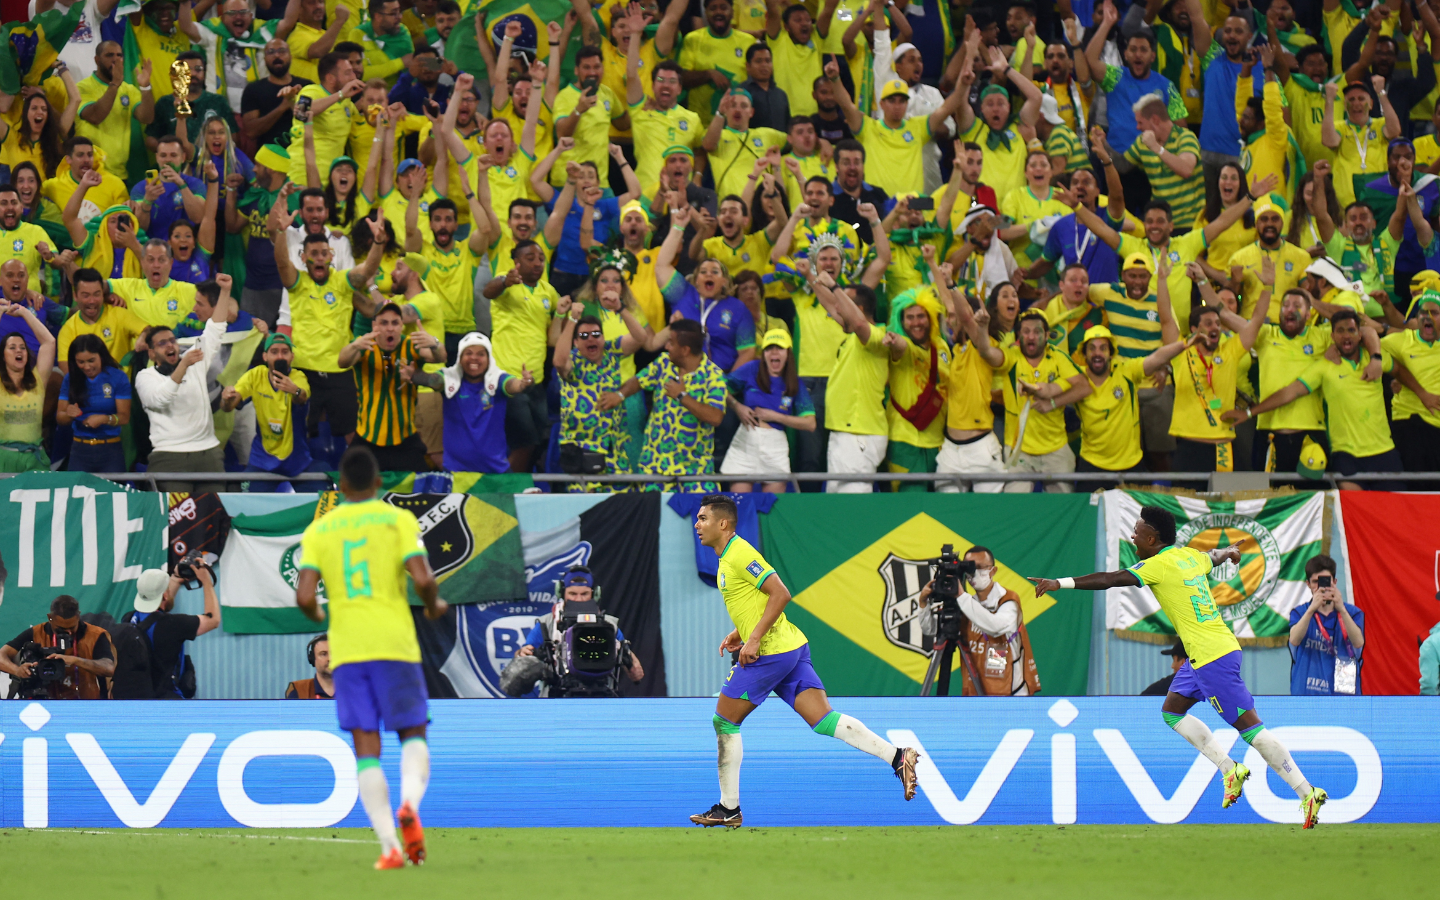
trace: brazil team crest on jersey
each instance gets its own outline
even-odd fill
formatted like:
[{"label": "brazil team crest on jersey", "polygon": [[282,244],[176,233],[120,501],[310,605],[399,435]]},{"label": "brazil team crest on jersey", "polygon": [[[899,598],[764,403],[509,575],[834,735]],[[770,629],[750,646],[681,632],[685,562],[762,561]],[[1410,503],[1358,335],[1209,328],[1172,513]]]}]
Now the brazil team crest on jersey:
[{"label": "brazil team crest on jersey", "polygon": [[512,166],[507,165],[504,171],[505,175],[510,178],[515,178],[517,175],[517,170]]},{"label": "brazil team crest on jersey", "polygon": [[717,574],[717,584],[719,588],[723,590],[726,585],[726,580],[723,572]]},{"label": "brazil team crest on jersey", "polygon": [[881,563],[878,570],[885,586],[885,595],[882,608],[882,623],[886,638],[894,645],[927,656],[933,648],[933,637],[922,634],[919,625],[920,606],[918,600],[921,589],[931,580],[932,572],[929,561],[902,558],[892,552]]},{"label": "brazil team crest on jersey", "polygon": [[24,243],[23,239],[16,239],[13,243],[12,247],[15,252],[23,252],[24,248]]},{"label": "brazil team crest on jersey", "polygon": [[907,129],[902,135],[903,140],[907,143],[913,142],[914,138],[912,132]]},{"label": "brazil team crest on jersey", "polygon": [[107,326],[102,329],[102,335],[106,340],[110,339],[113,335],[112,329]]},{"label": "brazil team crest on jersey", "polygon": [[326,304],[332,306],[337,302],[336,295],[332,292],[326,292],[323,299]]},{"label": "brazil team crest on jersey", "polygon": [[762,139],[758,137],[752,139],[752,143],[756,148],[762,147]]},{"label": "brazil team crest on jersey", "polygon": [[120,98],[120,102],[123,107],[128,107],[130,104],[130,97],[123,94]]},{"label": "brazil team crest on jersey", "polygon": [[113,395],[113,387],[109,382],[102,384],[102,394],[104,398],[111,399]]},{"label": "brazil team crest on jersey", "polygon": [[677,124],[678,129],[682,131],[688,131],[689,124],[687,120],[681,119]]},{"label": "brazil team crest on jersey", "polygon": [[723,312],[721,318],[721,325],[724,327],[730,327],[733,317],[732,311],[728,311]]},{"label": "brazil team crest on jersey", "polygon": [[1305,344],[1302,349],[1303,353],[1308,356],[1314,354],[1314,349],[1312,344]]},{"label": "brazil team crest on jersey", "polygon": [[1170,260],[1172,264],[1180,262],[1180,255],[1177,251],[1171,250],[1168,254]]},{"label": "brazil team crest on jersey", "polygon": [[1119,400],[1123,398],[1124,392],[1122,388],[1117,386],[1113,391],[1113,395],[1115,399]]},{"label": "brazil team crest on jersey", "polygon": [[741,254],[742,261],[748,263],[751,259],[751,255],[747,252]]},{"label": "brazil team crest on jersey", "polygon": [[178,301],[172,299],[167,301],[166,306],[167,310],[173,312],[178,311]]},{"label": "brazil team crest on jersey", "polygon": [[1284,270],[1287,272],[1292,272],[1294,268],[1294,263],[1288,261],[1284,263]]}]

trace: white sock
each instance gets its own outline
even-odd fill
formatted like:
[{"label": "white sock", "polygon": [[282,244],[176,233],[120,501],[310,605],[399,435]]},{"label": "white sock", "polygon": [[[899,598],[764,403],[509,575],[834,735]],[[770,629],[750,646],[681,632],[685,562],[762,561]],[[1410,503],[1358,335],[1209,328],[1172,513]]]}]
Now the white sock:
[{"label": "white sock", "polygon": [[739,809],[739,784],[740,770],[743,757],[743,743],[741,734],[737,731],[729,733],[717,732],[717,766],[721,797],[721,805],[732,810]]},{"label": "white sock", "polygon": [[413,737],[402,742],[401,754],[402,804],[409,804],[417,812],[427,787],[430,774],[430,757],[427,740],[423,737]]},{"label": "white sock", "polygon": [[[844,714],[837,714],[832,711],[832,715],[836,716],[831,734],[849,745],[872,755],[884,761],[888,764],[893,762],[897,750],[893,745],[885,741],[871,731],[857,719]],[[830,718],[828,715],[814,730],[822,734]]]},{"label": "white sock", "polygon": [[383,854],[401,848],[397,837],[393,811],[390,806],[388,784],[377,759],[362,759],[357,773],[361,800],[373,828],[380,842]]},{"label": "white sock", "polygon": [[1192,715],[1186,714],[1172,728],[1215,764],[1222,774],[1228,774],[1235,764],[1225,751],[1221,749],[1212,732],[1203,721]]},{"label": "white sock", "polygon": [[1269,731],[1262,729],[1249,740],[1251,745],[1274,771],[1293,789],[1302,801],[1307,797],[1312,788],[1301,772],[1288,751]]}]

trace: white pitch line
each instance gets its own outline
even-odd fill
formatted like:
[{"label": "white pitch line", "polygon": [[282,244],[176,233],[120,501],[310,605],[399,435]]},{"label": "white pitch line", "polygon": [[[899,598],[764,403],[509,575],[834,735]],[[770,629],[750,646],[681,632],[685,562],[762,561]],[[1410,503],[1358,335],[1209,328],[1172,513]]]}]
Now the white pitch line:
[{"label": "white pitch line", "polygon": [[[90,830],[78,830],[70,833],[93,835],[188,837],[225,838],[242,838],[249,839],[307,841],[333,843],[370,844],[375,842],[367,840],[299,836],[240,834],[172,833],[149,831],[129,831],[121,832]],[[66,831],[66,829],[46,829],[53,831]]]}]

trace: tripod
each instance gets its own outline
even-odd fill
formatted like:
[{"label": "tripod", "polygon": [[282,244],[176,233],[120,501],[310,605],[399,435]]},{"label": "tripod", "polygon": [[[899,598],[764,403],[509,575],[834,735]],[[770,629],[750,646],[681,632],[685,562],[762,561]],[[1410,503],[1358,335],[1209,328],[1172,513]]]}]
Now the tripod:
[{"label": "tripod", "polygon": [[[959,618],[959,626],[953,636],[947,634],[937,641],[932,650],[920,693],[922,697],[929,696],[932,686],[936,686],[936,696],[949,696],[953,662],[961,636],[968,628],[968,620],[962,614]],[[985,696],[984,687],[977,675],[967,653],[960,652],[961,662],[978,696]]]}]

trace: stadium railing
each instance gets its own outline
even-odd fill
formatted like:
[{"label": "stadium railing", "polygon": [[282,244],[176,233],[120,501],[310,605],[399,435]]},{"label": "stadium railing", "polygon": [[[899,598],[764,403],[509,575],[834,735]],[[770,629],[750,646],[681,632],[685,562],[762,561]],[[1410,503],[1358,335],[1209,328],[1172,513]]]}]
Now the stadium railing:
[{"label": "stadium railing", "polygon": [[[1239,475],[1259,480],[1263,475],[1269,485],[1310,484],[1337,490],[1339,481],[1383,485],[1387,482],[1440,483],[1440,472],[1377,473],[1336,476],[1328,473],[1318,480],[1292,473],[1225,473],[1203,472],[1129,473],[1088,472],[1080,473],[843,473],[805,472],[746,475],[743,480],[754,482],[789,482],[798,492],[802,483],[833,481],[856,482],[947,482],[962,481],[976,483],[1012,482],[1134,484],[1191,484],[1204,481],[1214,491],[1235,489],[1216,485],[1214,481]],[[126,473],[90,473],[115,482],[147,485],[152,490],[158,490],[157,481],[210,482],[237,484],[249,481],[322,483],[333,488],[336,481],[327,473],[304,473],[290,477],[268,473],[130,472]],[[577,483],[678,485],[684,483],[730,481],[715,473],[692,475],[617,474],[613,475],[573,475],[557,473],[532,473],[533,480],[542,483],[565,484]],[[12,477],[17,473],[0,473],[0,479]]]}]

